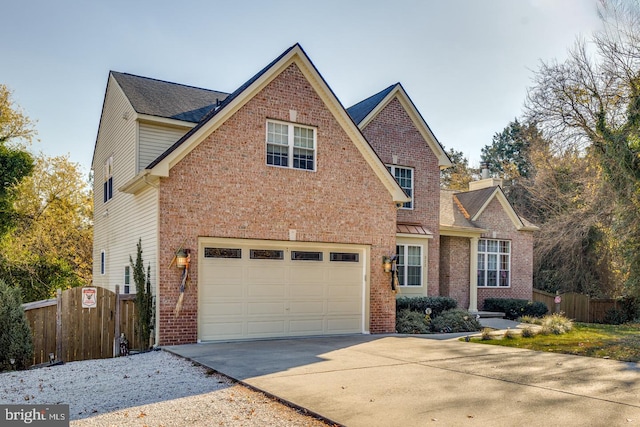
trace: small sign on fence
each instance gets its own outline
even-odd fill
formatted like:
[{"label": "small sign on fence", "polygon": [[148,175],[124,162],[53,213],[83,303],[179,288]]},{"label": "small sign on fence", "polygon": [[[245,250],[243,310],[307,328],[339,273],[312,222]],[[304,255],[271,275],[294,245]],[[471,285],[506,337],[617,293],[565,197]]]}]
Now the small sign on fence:
[{"label": "small sign on fence", "polygon": [[560,304],[562,301],[562,299],[560,295],[556,295],[558,296],[555,296],[554,300],[555,304]]},{"label": "small sign on fence", "polygon": [[82,308],[95,308],[97,305],[97,289],[94,287],[83,287],[82,290]]}]

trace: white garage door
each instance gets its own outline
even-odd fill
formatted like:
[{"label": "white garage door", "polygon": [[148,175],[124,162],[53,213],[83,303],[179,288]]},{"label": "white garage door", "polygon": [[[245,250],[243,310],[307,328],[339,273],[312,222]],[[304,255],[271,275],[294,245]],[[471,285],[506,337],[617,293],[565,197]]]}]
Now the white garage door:
[{"label": "white garage door", "polygon": [[198,339],[202,341],[360,333],[364,331],[364,315],[365,261],[366,247],[350,245],[332,245],[297,242],[281,242],[234,239],[213,239],[201,238],[199,252],[198,305]]}]

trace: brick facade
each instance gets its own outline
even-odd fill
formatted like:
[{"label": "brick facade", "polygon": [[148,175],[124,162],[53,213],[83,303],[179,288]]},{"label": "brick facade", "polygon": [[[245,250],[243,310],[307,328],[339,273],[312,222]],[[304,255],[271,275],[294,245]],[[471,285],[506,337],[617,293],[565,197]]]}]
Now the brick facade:
[{"label": "brick facade", "polygon": [[[205,236],[256,239],[289,240],[289,229],[297,230],[297,241],[344,243],[370,245],[371,251],[369,282],[370,331],[375,334],[395,331],[395,301],[389,285],[389,276],[379,268],[382,256],[394,249],[395,240],[396,209],[389,193],[363,158],[361,154],[295,64],[285,70],[171,169],[169,177],[161,179],[159,191],[159,344],[164,345],[192,343],[197,341],[198,238]],[[297,112],[296,123],[317,127],[317,172],[268,166],[265,159],[265,132],[267,118],[290,122],[290,109]],[[185,292],[183,308],[179,316],[175,316],[173,311],[179,296],[180,270],[168,267],[174,253],[181,245],[191,250],[190,284]]]},{"label": "brick facade", "polygon": [[478,308],[482,310],[485,298],[514,298],[531,300],[532,296],[533,252],[533,232],[527,231],[518,231],[498,200],[494,198],[483,212],[476,224],[480,227],[491,231],[482,236],[482,238],[507,240],[511,241],[511,287],[494,287],[490,288],[484,287],[478,287]]},{"label": "brick facade", "polygon": [[470,239],[462,237],[441,236],[440,257],[440,294],[444,296],[449,296],[457,301],[458,307],[468,309],[469,305],[470,291]]},{"label": "brick facade", "polygon": [[395,165],[414,168],[414,181],[413,210],[403,209],[398,210],[397,217],[398,222],[419,223],[431,231],[434,235],[432,239],[428,239],[428,264],[426,268],[428,272],[428,280],[427,287],[429,295],[439,295],[439,251],[440,241],[439,237],[440,199],[440,176],[438,159],[425,140],[398,99],[394,97],[364,129],[363,133],[383,162],[388,165],[393,164],[394,156],[398,156]]}]

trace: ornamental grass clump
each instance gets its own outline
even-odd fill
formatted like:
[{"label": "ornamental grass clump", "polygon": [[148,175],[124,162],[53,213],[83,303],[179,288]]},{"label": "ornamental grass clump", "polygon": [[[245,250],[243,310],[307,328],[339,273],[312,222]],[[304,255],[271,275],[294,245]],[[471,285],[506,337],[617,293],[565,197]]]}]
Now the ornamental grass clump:
[{"label": "ornamental grass clump", "polygon": [[543,317],[541,322],[542,330],[541,332],[544,334],[552,334],[559,335],[568,332],[572,329],[573,325],[573,321],[560,313],[554,313],[554,314]]},{"label": "ornamental grass clump", "polygon": [[536,335],[534,330],[530,327],[525,327],[524,329],[523,327],[521,334],[522,338],[531,338],[535,336]]}]

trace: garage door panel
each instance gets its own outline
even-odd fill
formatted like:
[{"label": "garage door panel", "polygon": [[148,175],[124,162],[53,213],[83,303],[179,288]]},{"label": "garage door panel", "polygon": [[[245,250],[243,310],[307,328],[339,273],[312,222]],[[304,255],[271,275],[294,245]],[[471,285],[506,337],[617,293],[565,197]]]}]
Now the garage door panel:
[{"label": "garage door panel", "polygon": [[203,312],[203,318],[207,318],[209,316],[231,316],[236,315],[240,316],[243,315],[243,303],[239,302],[234,303],[232,302],[218,302],[216,303],[206,303],[201,305]]},{"label": "garage door panel", "polygon": [[[205,237],[200,242],[198,297],[198,339],[207,341],[354,333],[363,332],[364,266],[364,247],[356,249],[352,246],[328,245],[299,242],[264,242],[236,239],[208,239],[214,243],[209,246]],[[206,258],[202,256],[205,247],[233,247],[242,250],[242,259]],[[283,259],[252,259],[249,254],[251,249],[265,249],[282,251]],[[331,261],[330,252],[359,253],[359,262]],[[299,259],[304,255],[296,254],[296,259],[292,260],[292,251],[322,253],[322,262]]]},{"label": "garage door panel", "polygon": [[286,280],[287,268],[284,266],[282,261],[268,261],[248,260],[248,262],[258,264],[260,265],[253,265],[246,267],[246,279],[251,282],[260,283],[282,283]]},{"label": "garage door panel", "polygon": [[334,314],[350,314],[359,311],[359,302],[354,302],[350,300],[343,301],[327,301],[327,314],[331,315]]},{"label": "garage door panel", "polygon": [[243,336],[244,321],[238,321],[236,322],[220,322],[207,324],[207,326],[204,332],[204,339],[220,339],[216,337],[239,336]]},{"label": "garage door panel", "polygon": [[247,295],[249,298],[258,297],[271,297],[284,298],[286,295],[286,286],[281,283],[279,284],[254,284],[246,285],[247,291]]},{"label": "garage door panel", "polygon": [[320,335],[324,333],[324,322],[322,318],[315,318],[317,319],[295,320],[291,320],[289,324],[289,329],[292,334],[303,335]]},{"label": "garage door panel", "polygon": [[279,301],[274,301],[270,302],[266,301],[260,301],[256,302],[247,302],[247,315],[271,315],[280,316],[286,314],[286,306],[285,302]]},{"label": "garage door panel", "polygon": [[361,294],[361,286],[345,285],[340,286],[336,285],[332,285],[327,287],[327,295],[328,299],[355,298],[359,297]]},{"label": "garage door panel", "polygon": [[247,322],[247,331],[249,335],[260,336],[260,335],[277,336],[283,336],[285,332],[285,320],[257,320]]},{"label": "garage door panel", "polygon": [[[330,282],[336,282],[343,283],[341,282],[352,283],[357,282],[362,283],[363,277],[362,266],[358,263],[332,263],[332,267],[328,271],[328,275],[327,280]],[[353,268],[355,264],[356,268]]]},{"label": "garage door panel", "polygon": [[204,301],[211,300],[218,300],[221,298],[242,298],[244,290],[241,284],[220,284],[216,285],[204,285],[206,288],[206,293],[204,293]]},{"label": "garage door panel", "polygon": [[292,283],[307,284],[313,284],[325,282],[328,275],[326,263],[322,263],[303,261],[294,261],[295,265],[290,268],[290,279]]},{"label": "garage door panel", "polygon": [[225,262],[218,259],[214,260],[204,259],[212,267],[211,269],[213,273],[204,277],[201,283],[205,285],[213,285],[223,283],[231,285],[241,285],[243,281],[243,270],[242,266],[238,265],[235,266],[226,264]]},{"label": "garage door panel", "polygon": [[321,285],[317,284],[309,285],[302,285],[298,283],[293,283],[289,288],[289,296],[292,298],[298,298],[302,297],[309,298],[323,298],[325,293],[325,287]]},{"label": "garage door panel", "polygon": [[291,301],[289,304],[289,311],[291,315],[323,315],[325,312],[325,301],[321,300],[317,301]]},{"label": "garage door panel", "polygon": [[332,318],[327,321],[327,330],[331,333],[348,333],[356,328],[358,328],[361,320],[360,317],[354,316],[355,317]]}]

